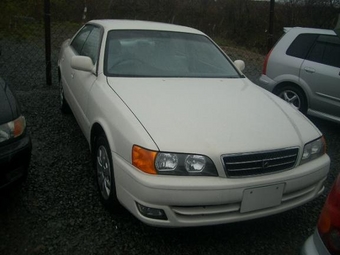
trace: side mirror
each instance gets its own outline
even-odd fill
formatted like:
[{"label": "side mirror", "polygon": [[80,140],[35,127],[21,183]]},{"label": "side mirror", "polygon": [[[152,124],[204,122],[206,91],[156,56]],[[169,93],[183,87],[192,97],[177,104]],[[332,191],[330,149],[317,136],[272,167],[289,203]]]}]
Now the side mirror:
[{"label": "side mirror", "polygon": [[94,68],[94,65],[91,58],[86,56],[73,56],[71,60],[71,67],[74,69],[87,72],[93,72]]},{"label": "side mirror", "polygon": [[235,59],[234,64],[238,69],[238,70],[242,72],[245,68],[245,64],[243,60],[236,60]]}]

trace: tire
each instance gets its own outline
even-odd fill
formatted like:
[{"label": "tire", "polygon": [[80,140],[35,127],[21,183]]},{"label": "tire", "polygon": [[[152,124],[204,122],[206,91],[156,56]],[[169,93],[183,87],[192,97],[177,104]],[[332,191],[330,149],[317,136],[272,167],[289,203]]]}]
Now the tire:
[{"label": "tire", "polygon": [[285,85],[277,90],[275,93],[276,95],[290,104],[290,105],[304,114],[306,114],[307,110],[307,103],[305,95],[303,91],[299,88],[295,86],[289,85]]},{"label": "tire", "polygon": [[110,148],[105,134],[101,133],[95,141],[94,160],[95,176],[98,190],[102,204],[108,209],[113,212],[118,212],[121,207],[118,201],[116,193],[116,189],[112,159]]},{"label": "tire", "polygon": [[64,96],[64,92],[62,82],[60,77],[59,82],[59,95],[60,105],[60,109],[63,114],[67,114],[70,113],[70,108]]}]

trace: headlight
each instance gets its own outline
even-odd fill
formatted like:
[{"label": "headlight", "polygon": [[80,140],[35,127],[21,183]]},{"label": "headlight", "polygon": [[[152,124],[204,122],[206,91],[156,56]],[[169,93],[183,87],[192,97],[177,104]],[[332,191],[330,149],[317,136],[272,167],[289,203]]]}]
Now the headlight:
[{"label": "headlight", "polygon": [[158,171],[175,171],[178,166],[178,157],[176,154],[166,153],[159,153],[156,158],[155,166]]},{"label": "headlight", "polygon": [[325,153],[326,151],[326,145],[325,141],[323,137],[320,137],[320,138],[309,143],[308,143],[304,146],[304,150],[302,156],[300,164],[303,164],[308,162],[319,157]]},{"label": "headlight", "polygon": [[136,167],[142,171],[150,174],[171,175],[198,176],[217,176],[217,171],[211,159],[207,157],[202,155],[190,154],[174,153],[164,152],[157,152],[148,150],[135,145],[134,144],[132,151],[132,164]]},{"label": "headlight", "polygon": [[26,122],[24,117],[22,116],[20,116],[20,117],[13,121],[0,125],[0,142],[2,142],[8,140],[12,138],[15,138],[23,134],[25,130],[26,126]]}]

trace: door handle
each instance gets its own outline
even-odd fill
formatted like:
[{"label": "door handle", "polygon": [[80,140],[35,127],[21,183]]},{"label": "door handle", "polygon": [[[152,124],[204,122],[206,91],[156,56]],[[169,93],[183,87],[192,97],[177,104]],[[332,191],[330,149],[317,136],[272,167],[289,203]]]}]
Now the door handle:
[{"label": "door handle", "polygon": [[305,67],[304,70],[308,73],[315,73],[315,69],[314,69],[310,67]]}]

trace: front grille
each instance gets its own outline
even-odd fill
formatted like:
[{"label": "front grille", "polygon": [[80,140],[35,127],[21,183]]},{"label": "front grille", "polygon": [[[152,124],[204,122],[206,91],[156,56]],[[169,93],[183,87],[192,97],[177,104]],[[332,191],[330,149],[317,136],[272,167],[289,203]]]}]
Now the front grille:
[{"label": "front grille", "polygon": [[296,162],[298,153],[298,148],[290,148],[281,150],[242,154],[224,155],[222,158],[227,176],[232,177],[241,177],[246,176],[266,174],[274,172],[281,171],[293,168]]}]

